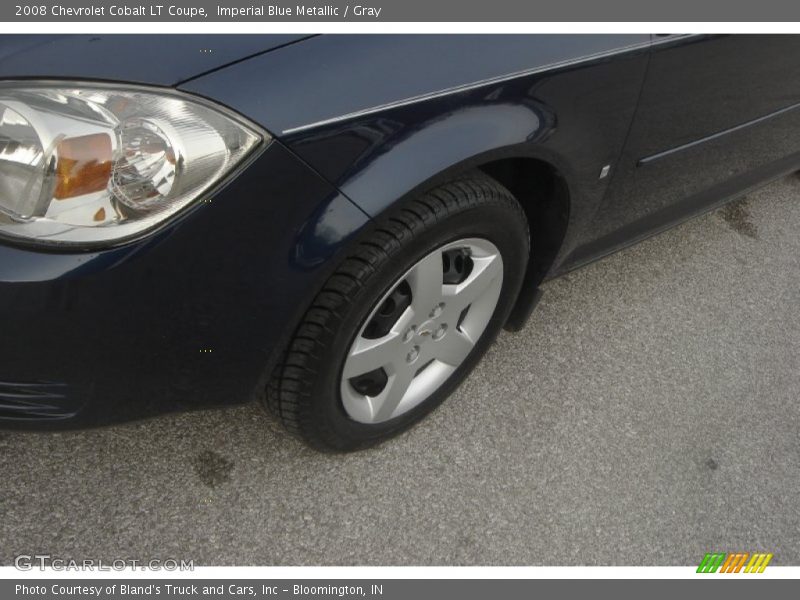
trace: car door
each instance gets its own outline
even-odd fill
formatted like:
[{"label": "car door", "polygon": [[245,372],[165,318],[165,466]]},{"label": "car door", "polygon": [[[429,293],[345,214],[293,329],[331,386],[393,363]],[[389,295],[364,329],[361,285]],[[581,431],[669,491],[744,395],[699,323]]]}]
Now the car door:
[{"label": "car door", "polygon": [[602,254],[705,209],[738,192],[795,169],[800,165],[800,35],[728,35],[724,36],[655,36],[641,97],[620,162],[612,167],[612,180],[594,220],[588,243],[575,251],[575,263]]}]

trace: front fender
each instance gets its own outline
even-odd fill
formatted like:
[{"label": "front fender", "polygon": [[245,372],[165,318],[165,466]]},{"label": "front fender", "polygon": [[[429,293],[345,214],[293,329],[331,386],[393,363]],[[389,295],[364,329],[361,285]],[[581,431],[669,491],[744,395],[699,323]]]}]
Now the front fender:
[{"label": "front fender", "polygon": [[[400,199],[447,178],[453,173],[503,157],[521,156],[542,157],[568,172],[570,165],[559,156],[533,143],[545,139],[556,130],[555,114],[546,107],[533,102],[521,103],[498,101],[490,104],[466,104],[442,114],[436,106],[413,106],[395,110],[391,116],[383,114],[361,120],[357,125],[346,123],[291,138],[290,147],[331,181],[371,216],[375,216]],[[349,158],[346,164],[325,157],[345,157]]]},{"label": "front fender", "polygon": [[613,167],[620,156],[643,82],[649,46],[647,35],[413,36],[322,36],[246,61],[184,84],[182,88],[225,104],[265,126],[289,148],[372,217],[402,199],[458,171],[504,158],[532,157],[551,164],[566,181],[570,190],[570,223],[565,244],[577,244],[593,216],[610,179],[598,177],[605,165]]}]

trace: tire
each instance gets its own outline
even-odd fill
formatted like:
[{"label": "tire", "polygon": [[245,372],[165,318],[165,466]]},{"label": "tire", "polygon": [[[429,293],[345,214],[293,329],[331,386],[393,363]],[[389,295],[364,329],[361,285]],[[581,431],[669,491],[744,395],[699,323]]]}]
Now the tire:
[{"label": "tire", "polygon": [[[502,328],[518,295],[527,264],[530,243],[527,219],[520,205],[508,190],[480,172],[472,172],[405,202],[378,218],[354,244],[320,291],[299,324],[267,386],[264,402],[290,432],[323,451],[351,451],[371,446],[404,431],[440,404],[467,376]],[[382,338],[398,344],[399,337],[392,333],[401,323],[400,317],[391,326],[380,320],[390,308],[419,323],[406,330],[402,339],[411,338],[388,366],[349,379],[342,374],[358,367],[359,349],[375,331],[394,328]],[[461,283],[444,284],[461,279],[465,291],[470,284],[481,296],[455,317],[457,294],[449,309],[444,301],[434,306],[426,317],[421,309],[429,290],[460,290]],[[437,265],[450,267],[440,287],[422,285],[426,265]],[[470,339],[463,325],[472,318],[476,331],[483,327],[476,340]],[[496,264],[499,255],[500,275],[484,275],[483,264]],[[387,400],[382,409],[377,403],[382,394],[389,398],[393,390],[393,400],[403,398],[394,410]],[[446,363],[428,356],[439,348],[459,348],[445,352]],[[409,364],[416,348],[426,365]],[[438,319],[421,320],[434,316],[440,304]],[[475,345],[463,345],[464,337]],[[463,268],[454,272],[456,262]],[[407,302],[412,310],[401,308]]]}]

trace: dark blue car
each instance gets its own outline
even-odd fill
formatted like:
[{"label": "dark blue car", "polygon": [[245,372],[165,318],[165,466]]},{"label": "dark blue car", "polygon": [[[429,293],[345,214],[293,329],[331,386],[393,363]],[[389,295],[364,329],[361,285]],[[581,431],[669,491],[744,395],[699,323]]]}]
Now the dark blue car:
[{"label": "dark blue car", "polygon": [[117,422],[162,412],[237,403],[258,397],[290,430],[320,449],[347,450],[368,446],[407,428],[443,401],[466,376],[502,328],[520,329],[536,303],[540,283],[688,218],[800,167],[800,42],[797,36],[530,35],[526,36],[3,36],[0,40],[0,426],[61,428]]}]

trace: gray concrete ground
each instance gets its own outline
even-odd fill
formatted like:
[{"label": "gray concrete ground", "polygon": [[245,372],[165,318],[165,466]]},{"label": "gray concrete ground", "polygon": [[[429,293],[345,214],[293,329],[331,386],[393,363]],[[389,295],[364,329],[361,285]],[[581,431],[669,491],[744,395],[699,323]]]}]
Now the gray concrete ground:
[{"label": "gray concrete ground", "polygon": [[696,564],[708,550],[772,551],[775,564],[800,564],[800,310],[800,178],[789,177],[739,202],[546,285],[544,301],[523,333],[503,335],[465,385],[429,419],[403,436],[374,450],[347,456],[318,455],[284,435],[256,407],[174,416],[103,430],[58,434],[0,434],[0,563],[9,563],[17,553],[45,552],[67,558],[185,558],[200,564],[618,564]]}]

